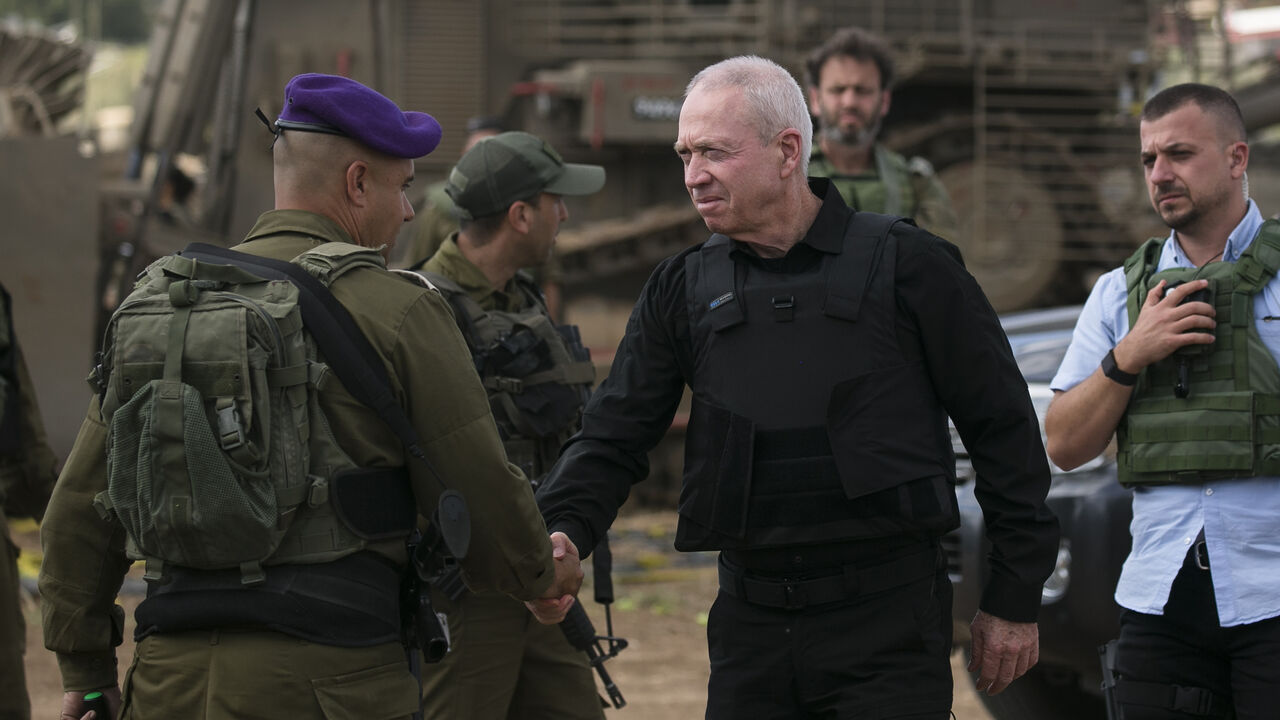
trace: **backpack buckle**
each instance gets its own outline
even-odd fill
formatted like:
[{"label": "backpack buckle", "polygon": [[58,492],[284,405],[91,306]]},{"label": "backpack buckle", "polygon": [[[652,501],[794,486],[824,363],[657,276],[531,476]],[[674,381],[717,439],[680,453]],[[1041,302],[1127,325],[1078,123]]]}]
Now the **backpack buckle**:
[{"label": "backpack buckle", "polygon": [[306,501],[309,507],[314,508],[327,503],[329,499],[329,483],[328,479],[323,477],[309,476],[311,484],[307,493],[307,497]]},{"label": "backpack buckle", "polygon": [[241,415],[233,400],[227,399],[220,399],[217,406],[217,421],[220,446],[225,450],[232,450],[244,446],[244,439]]},{"label": "backpack buckle", "polygon": [[518,378],[506,377],[502,376],[498,376],[493,379],[498,391],[513,394],[521,394],[523,391],[523,381]]}]

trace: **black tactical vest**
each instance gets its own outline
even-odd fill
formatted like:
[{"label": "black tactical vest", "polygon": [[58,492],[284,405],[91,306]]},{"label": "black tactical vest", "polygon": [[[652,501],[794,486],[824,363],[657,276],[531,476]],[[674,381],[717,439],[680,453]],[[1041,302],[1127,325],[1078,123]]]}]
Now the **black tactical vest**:
[{"label": "black tactical vest", "polygon": [[587,349],[583,346],[577,326],[552,323],[540,291],[531,278],[521,270],[515,277],[515,285],[525,298],[524,310],[509,312],[484,310],[454,280],[433,272],[417,271],[438,289],[454,309],[455,320],[468,345],[484,386],[509,459],[535,484],[549,472],[559,455],[562,444],[580,428],[582,411],[596,375]]},{"label": "black tactical vest", "polygon": [[918,348],[900,348],[894,282],[897,241],[888,231],[901,217],[854,212],[846,229],[842,250],[799,272],[776,273],[731,257],[732,241],[719,234],[685,258],[686,285],[695,362],[692,403],[676,545],[679,550],[750,549],[896,535],[906,529],[949,523],[954,464],[944,410],[933,389]]}]

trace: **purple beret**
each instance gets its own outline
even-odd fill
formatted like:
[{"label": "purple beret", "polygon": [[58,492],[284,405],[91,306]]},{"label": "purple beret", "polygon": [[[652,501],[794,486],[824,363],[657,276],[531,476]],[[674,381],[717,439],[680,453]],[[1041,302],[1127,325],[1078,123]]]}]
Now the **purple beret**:
[{"label": "purple beret", "polygon": [[393,101],[360,83],[345,77],[310,73],[296,76],[286,85],[283,109],[275,124],[278,130],[293,130],[325,133],[349,137],[385,154],[396,157],[413,159],[429,154],[440,142],[442,131],[438,122],[426,113],[401,110]]}]

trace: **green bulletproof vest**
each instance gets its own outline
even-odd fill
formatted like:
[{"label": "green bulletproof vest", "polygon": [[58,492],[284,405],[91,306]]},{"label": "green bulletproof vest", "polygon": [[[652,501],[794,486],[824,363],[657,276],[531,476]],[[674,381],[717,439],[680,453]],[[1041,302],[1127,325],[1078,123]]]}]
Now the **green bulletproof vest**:
[{"label": "green bulletproof vest", "polygon": [[829,178],[849,206],[854,210],[913,217],[918,213],[920,201],[933,174],[932,168],[918,157],[909,161],[895,156],[886,148],[877,144],[874,151],[875,171],[854,175],[840,174],[825,155],[817,153],[810,160],[809,176]]},{"label": "green bulletproof vest", "polygon": [[[102,413],[108,428],[108,488],[93,501],[105,518],[113,513],[128,531],[127,555],[147,562],[147,580],[160,580],[166,565],[206,570],[238,568],[246,586],[263,581],[263,566],[328,562],[350,555],[386,538],[351,525],[336,500],[339,486],[363,473],[342,450],[319,403],[319,394],[333,377],[302,322],[297,288],[285,280],[267,280],[240,268],[195,260],[176,254],[155,261],[109,322],[96,383],[102,393]],[[327,286],[354,267],[384,267],[378,252],[347,243],[332,242],[316,247],[292,260]]]},{"label": "green bulletproof vest", "polygon": [[[1280,223],[1273,220],[1266,222],[1255,239],[1235,263],[1213,262],[1198,268],[1174,268],[1154,273],[1165,239],[1152,238],[1124,263],[1130,327],[1135,323],[1149,290],[1163,279],[1173,284],[1199,279],[1209,279],[1210,302],[1215,306],[1217,322],[1213,344],[1188,346],[1141,371],[1135,391],[1117,431],[1119,478],[1123,485],[1197,484],[1218,479],[1280,475],[1280,372],[1274,358],[1257,333],[1252,300],[1280,269]],[[1180,396],[1174,385],[1181,385],[1186,396]]]},{"label": "green bulletproof vest", "polygon": [[511,312],[484,309],[451,279],[434,272],[418,271],[438,288],[453,308],[456,321],[467,343],[484,386],[510,462],[517,465],[535,483],[549,472],[566,440],[580,428],[581,413],[595,378],[595,370],[575,326],[553,324],[536,284],[522,271],[515,276],[515,284],[525,299],[523,310]]}]

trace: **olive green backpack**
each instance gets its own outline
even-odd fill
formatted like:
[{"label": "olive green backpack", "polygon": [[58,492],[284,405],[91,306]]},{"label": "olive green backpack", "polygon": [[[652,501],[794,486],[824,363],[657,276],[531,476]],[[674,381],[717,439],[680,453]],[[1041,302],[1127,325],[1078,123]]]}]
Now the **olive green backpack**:
[{"label": "olive green backpack", "polygon": [[[203,570],[239,568],[244,584],[255,584],[263,579],[262,563],[275,554],[301,506],[327,503],[326,475],[312,476],[311,460],[340,454],[324,419],[315,404],[315,393],[329,368],[317,359],[316,345],[304,329],[298,288],[288,280],[266,278],[237,266],[192,259],[186,251],[155,261],[109,321],[98,372],[103,417],[108,427],[107,490],[94,500],[105,517],[113,513],[127,530],[129,557],[147,561],[147,579],[158,580],[166,563]],[[336,266],[323,275],[326,283],[353,266],[382,264],[376,252],[345,243],[330,243],[295,259],[295,263],[315,257]],[[312,439],[334,446],[315,456]],[[350,548],[327,547],[330,557]]]}]

